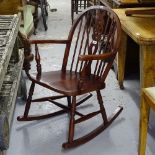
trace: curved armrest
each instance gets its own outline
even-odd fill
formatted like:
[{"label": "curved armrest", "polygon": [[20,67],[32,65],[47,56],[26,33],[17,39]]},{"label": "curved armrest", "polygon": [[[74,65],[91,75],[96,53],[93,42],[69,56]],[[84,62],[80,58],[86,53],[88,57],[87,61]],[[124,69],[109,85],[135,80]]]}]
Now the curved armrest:
[{"label": "curved armrest", "polygon": [[69,43],[69,40],[30,40],[30,42],[29,40],[30,44],[65,44]]},{"label": "curved armrest", "polygon": [[80,61],[84,61],[97,60],[103,60],[107,59],[116,55],[116,53],[112,52],[110,53],[101,54],[95,55],[79,55],[79,59]]}]

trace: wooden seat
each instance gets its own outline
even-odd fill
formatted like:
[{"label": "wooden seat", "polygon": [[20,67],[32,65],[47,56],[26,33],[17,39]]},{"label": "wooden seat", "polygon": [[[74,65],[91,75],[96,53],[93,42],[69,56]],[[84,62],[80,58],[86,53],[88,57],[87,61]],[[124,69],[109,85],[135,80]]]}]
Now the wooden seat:
[{"label": "wooden seat", "polygon": [[[90,140],[96,136],[109,126],[118,115],[119,115],[123,108],[120,105],[116,110],[111,116],[107,117],[105,109],[103,103],[102,96],[100,91],[105,88],[105,80],[112,65],[118,50],[120,43],[120,35],[121,31],[120,24],[119,20],[115,13],[110,9],[102,6],[94,6],[84,11],[76,20],[73,24],[69,34],[68,39],[64,40],[31,40],[30,43],[35,46],[35,57],[37,69],[37,74],[30,74],[29,70],[30,68],[29,63],[25,68],[26,73],[28,77],[32,82],[30,88],[25,108],[24,116],[18,116],[16,120],[23,121],[28,121],[41,119],[50,117],[66,113],[70,113],[69,133],[67,142],[63,144],[64,148],[74,147],[84,143]],[[56,71],[42,72],[40,59],[39,48],[39,44],[66,44],[64,56],[61,70]],[[75,125],[91,118],[99,114],[103,120],[101,121],[101,125],[94,130],[88,134],[84,136],[74,140],[74,131]],[[32,102],[42,102],[48,101],[63,109],[52,113],[39,116],[35,116],[29,115],[29,110]],[[92,95],[90,93],[95,91],[97,95],[97,101],[100,109],[96,111],[84,114],[79,111],[77,107],[89,99]],[[32,99],[33,94],[34,90],[36,84],[55,92],[61,95],[47,97],[43,97],[38,99]],[[68,105],[67,106],[55,100],[66,97]],[[90,94],[81,100],[77,102],[77,96],[85,94]],[[75,120],[75,115],[79,116]]]},{"label": "wooden seat", "polygon": [[155,87],[150,87],[148,88],[144,88],[142,92],[142,99],[143,101],[141,107],[140,125],[139,140],[139,155],[145,155],[146,150],[147,134],[148,126],[149,122],[150,108],[154,111],[155,111]]}]

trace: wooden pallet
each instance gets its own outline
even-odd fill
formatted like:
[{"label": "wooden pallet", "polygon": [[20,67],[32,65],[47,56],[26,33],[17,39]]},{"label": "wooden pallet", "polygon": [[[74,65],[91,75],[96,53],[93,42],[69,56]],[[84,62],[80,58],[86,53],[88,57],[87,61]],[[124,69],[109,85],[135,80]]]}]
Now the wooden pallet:
[{"label": "wooden pallet", "polygon": [[13,115],[17,93],[18,87],[20,80],[21,72],[23,64],[24,58],[24,54],[23,50],[19,50],[18,47],[18,33],[20,22],[20,17],[17,15],[1,15],[0,18],[0,78],[0,129],[0,149],[3,150],[8,148],[9,144],[9,129],[11,125],[11,122]]}]

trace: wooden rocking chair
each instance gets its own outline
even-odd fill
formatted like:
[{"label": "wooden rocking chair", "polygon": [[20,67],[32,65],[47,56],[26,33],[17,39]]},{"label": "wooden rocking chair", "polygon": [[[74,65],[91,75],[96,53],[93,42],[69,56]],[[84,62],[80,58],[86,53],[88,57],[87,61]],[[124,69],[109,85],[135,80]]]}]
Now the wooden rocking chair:
[{"label": "wooden rocking chair", "polygon": [[[108,118],[103,104],[101,93],[100,91],[105,88],[105,80],[112,65],[118,50],[120,43],[120,38],[121,28],[119,20],[116,14],[109,8],[101,6],[93,6],[83,12],[76,20],[73,24],[71,29],[67,40],[31,40],[30,43],[35,45],[35,57],[37,69],[37,74],[33,75],[29,74],[29,64],[25,69],[26,73],[28,77],[32,82],[28,95],[27,102],[26,101],[25,111],[23,116],[18,116],[16,120],[22,121],[26,121],[37,120],[54,116],[66,113],[70,113],[70,119],[68,141],[62,145],[65,148],[74,147],[84,143],[90,140],[96,136],[109,126],[116,118],[119,115],[123,108],[120,105],[113,114]],[[66,44],[66,48],[65,51],[62,65],[62,69],[58,71],[42,72],[38,44]],[[101,113],[102,120],[101,125],[94,130],[88,134],[84,136],[74,140],[74,131],[75,125],[91,118]],[[89,98],[91,95],[88,96],[81,101],[77,103],[76,99],[77,96],[89,93],[93,91],[97,93],[97,98],[100,109],[98,111],[92,112],[88,114],[83,114],[77,110],[77,106],[78,106]],[[29,110],[32,102],[43,102],[48,101],[63,109],[62,110],[49,114],[38,116],[33,116],[29,115]],[[36,84],[61,94],[57,96],[46,97],[38,99],[32,99],[33,92]],[[66,97],[68,104],[67,106],[63,105],[54,100]],[[75,115],[80,118],[75,119]]]}]

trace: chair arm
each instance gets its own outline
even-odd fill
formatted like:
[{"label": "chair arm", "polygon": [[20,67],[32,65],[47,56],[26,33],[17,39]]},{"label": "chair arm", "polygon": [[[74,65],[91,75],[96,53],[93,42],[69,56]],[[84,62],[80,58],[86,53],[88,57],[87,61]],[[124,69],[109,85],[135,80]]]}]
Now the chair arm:
[{"label": "chair arm", "polygon": [[30,44],[65,44],[69,43],[69,40],[30,40],[30,42],[29,40]]},{"label": "chair arm", "polygon": [[79,59],[80,61],[84,61],[97,60],[104,60],[112,57],[116,55],[116,53],[112,52],[110,53],[108,53],[95,55],[91,54],[93,55],[79,55]]}]

